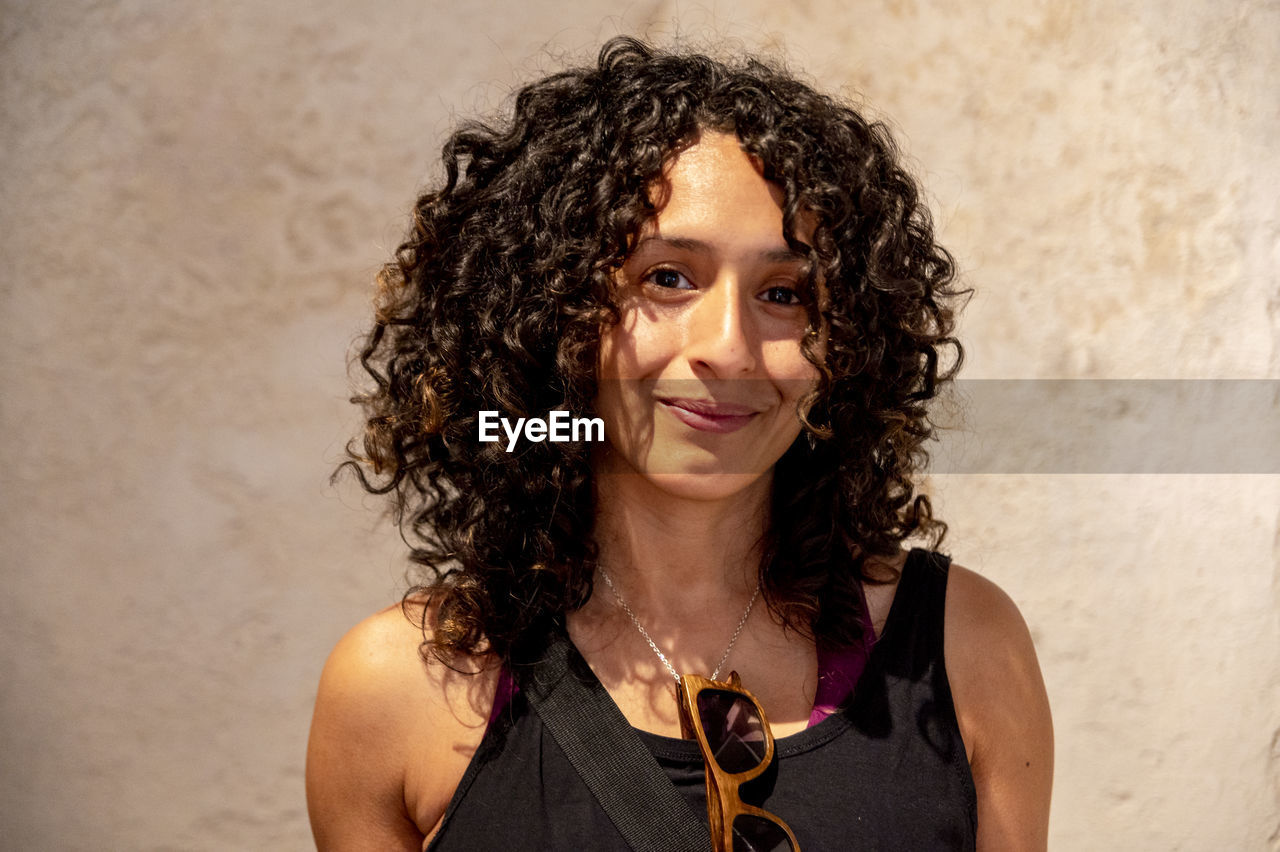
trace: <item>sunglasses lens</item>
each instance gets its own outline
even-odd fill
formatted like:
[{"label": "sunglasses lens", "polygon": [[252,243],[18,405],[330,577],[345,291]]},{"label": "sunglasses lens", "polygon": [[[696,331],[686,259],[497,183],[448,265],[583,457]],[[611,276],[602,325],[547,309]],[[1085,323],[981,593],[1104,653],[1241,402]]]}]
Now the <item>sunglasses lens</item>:
[{"label": "sunglasses lens", "polygon": [[713,756],[722,770],[728,773],[740,773],[756,768],[764,761],[767,747],[762,721],[754,703],[738,693],[716,689],[702,689],[697,696],[697,707],[701,723]]},{"label": "sunglasses lens", "polygon": [[756,815],[743,814],[736,817],[733,822],[733,852],[792,852],[793,848],[787,835],[780,825],[772,821]]}]

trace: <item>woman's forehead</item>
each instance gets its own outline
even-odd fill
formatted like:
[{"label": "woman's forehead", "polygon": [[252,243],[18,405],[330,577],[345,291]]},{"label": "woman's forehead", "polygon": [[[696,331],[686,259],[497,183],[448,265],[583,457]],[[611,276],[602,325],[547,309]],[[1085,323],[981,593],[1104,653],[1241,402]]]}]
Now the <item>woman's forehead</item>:
[{"label": "woman's forehead", "polygon": [[[657,211],[641,228],[640,240],[660,235],[706,239],[716,234],[726,238],[749,237],[764,252],[789,251],[783,228],[784,191],[777,183],[765,180],[761,159],[744,151],[738,138],[729,132],[705,131],[691,143],[674,154],[651,189],[651,200]],[[805,213],[799,222],[797,237],[808,244],[813,231],[815,217]]]}]

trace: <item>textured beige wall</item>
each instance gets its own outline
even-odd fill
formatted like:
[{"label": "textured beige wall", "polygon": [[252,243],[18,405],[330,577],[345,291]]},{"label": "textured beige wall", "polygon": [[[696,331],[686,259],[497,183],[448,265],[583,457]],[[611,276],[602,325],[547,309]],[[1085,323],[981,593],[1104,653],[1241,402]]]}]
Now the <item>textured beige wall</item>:
[{"label": "textured beige wall", "polygon": [[[7,849],[302,849],[310,845],[302,793],[303,752],[314,685],[327,649],[360,616],[397,598],[403,566],[396,536],[377,522],[374,502],[325,480],[355,419],[345,402],[344,351],[366,317],[370,277],[400,235],[415,188],[434,173],[433,159],[451,116],[498,106],[512,84],[619,31],[739,39],[746,46],[779,47],[823,85],[859,92],[894,122],[930,188],[944,235],[978,293],[964,323],[971,377],[1280,378],[1280,95],[1280,6],[1274,2],[997,0],[964,5],[911,2],[566,3],[175,3],[5,2],[0,7],[0,426],[0,645],[0,847]],[[1056,716],[1059,757],[1052,831],[1054,849],[1280,849],[1280,476],[1116,476],[936,476],[933,482],[957,558],[1002,583],[1021,604],[1037,638]]]}]

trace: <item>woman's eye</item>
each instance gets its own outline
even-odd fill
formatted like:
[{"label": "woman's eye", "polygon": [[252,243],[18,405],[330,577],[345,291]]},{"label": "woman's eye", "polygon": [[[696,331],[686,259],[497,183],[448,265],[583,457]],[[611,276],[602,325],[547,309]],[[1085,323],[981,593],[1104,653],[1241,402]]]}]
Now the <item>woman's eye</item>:
[{"label": "woman's eye", "polygon": [[661,268],[652,271],[646,276],[645,281],[665,289],[693,289],[693,285],[685,275],[673,269]]},{"label": "woman's eye", "polygon": [[802,301],[797,291],[791,287],[779,286],[769,287],[762,295],[764,299],[769,302],[776,304],[787,305],[799,305]]}]

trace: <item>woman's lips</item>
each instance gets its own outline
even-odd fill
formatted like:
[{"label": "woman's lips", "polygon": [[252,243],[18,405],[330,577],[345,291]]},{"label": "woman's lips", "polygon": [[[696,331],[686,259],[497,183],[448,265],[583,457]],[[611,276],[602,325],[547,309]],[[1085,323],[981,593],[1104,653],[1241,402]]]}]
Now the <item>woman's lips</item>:
[{"label": "woman's lips", "polygon": [[715,403],[699,400],[677,399],[662,399],[658,400],[679,420],[692,428],[702,431],[717,433],[731,433],[745,426],[759,412],[747,406],[725,403]]}]

